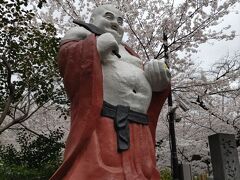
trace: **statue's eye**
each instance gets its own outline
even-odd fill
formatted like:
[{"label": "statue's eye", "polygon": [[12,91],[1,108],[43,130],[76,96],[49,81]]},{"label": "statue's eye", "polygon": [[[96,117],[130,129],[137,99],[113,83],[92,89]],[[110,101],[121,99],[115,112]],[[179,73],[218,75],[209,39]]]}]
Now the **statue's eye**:
[{"label": "statue's eye", "polygon": [[106,13],[105,13],[104,17],[111,20],[114,19],[114,15],[112,13],[108,12]]},{"label": "statue's eye", "polygon": [[122,26],[123,24],[123,19],[120,17],[118,17],[117,20],[118,24]]}]

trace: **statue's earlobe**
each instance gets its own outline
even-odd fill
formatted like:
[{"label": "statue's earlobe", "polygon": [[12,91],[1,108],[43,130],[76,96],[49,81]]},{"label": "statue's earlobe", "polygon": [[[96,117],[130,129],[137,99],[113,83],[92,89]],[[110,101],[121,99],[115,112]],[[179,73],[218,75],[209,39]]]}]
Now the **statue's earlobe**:
[{"label": "statue's earlobe", "polygon": [[94,21],[94,19],[93,15],[90,19],[90,23],[93,23]]}]

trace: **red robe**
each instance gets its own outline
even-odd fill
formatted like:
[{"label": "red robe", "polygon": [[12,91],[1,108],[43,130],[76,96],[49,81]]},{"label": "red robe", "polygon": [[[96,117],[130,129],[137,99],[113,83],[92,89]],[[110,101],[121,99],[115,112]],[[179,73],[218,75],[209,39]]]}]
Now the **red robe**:
[{"label": "red robe", "polygon": [[[117,150],[116,133],[114,129],[113,120],[106,117],[101,117],[100,113],[102,108],[103,100],[103,81],[101,64],[99,55],[96,46],[96,37],[91,35],[84,40],[78,41],[71,41],[62,45],[59,52],[58,61],[61,75],[64,80],[64,86],[71,103],[71,125],[69,135],[66,144],[63,163],[51,178],[51,180],[116,180],[159,180],[160,176],[156,166],[154,143],[155,145],[155,134],[159,113],[169,93],[169,89],[159,93],[153,93],[152,100],[148,112],[150,122],[149,125],[145,125],[129,123],[130,133],[130,149],[119,154]],[[125,47],[131,55],[136,55],[130,48]]]}]

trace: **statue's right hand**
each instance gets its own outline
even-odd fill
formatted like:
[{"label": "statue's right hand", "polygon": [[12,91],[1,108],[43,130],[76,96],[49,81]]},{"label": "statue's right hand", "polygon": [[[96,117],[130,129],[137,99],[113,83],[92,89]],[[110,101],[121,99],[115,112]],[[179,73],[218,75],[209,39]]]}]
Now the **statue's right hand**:
[{"label": "statue's right hand", "polygon": [[144,66],[144,72],[147,79],[152,88],[152,91],[156,92],[160,92],[169,87],[170,82],[171,80],[171,76],[170,72],[165,63],[159,60],[153,59],[155,60],[148,61]]},{"label": "statue's right hand", "polygon": [[114,51],[117,53],[119,53],[119,47],[117,42],[114,37],[111,33],[105,33],[101,35],[97,38],[97,49],[102,59],[106,59],[103,57],[105,57],[110,54],[111,54],[113,50]]}]

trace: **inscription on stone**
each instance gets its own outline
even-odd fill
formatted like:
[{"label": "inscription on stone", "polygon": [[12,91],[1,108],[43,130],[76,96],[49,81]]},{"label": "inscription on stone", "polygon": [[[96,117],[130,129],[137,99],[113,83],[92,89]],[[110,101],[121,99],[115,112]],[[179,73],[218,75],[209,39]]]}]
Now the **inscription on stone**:
[{"label": "inscription on stone", "polygon": [[213,169],[214,180],[240,180],[240,168],[237,149],[236,147],[236,143],[235,138],[233,134],[224,134],[220,133],[210,136],[209,137],[209,142],[210,148],[211,158]]}]

